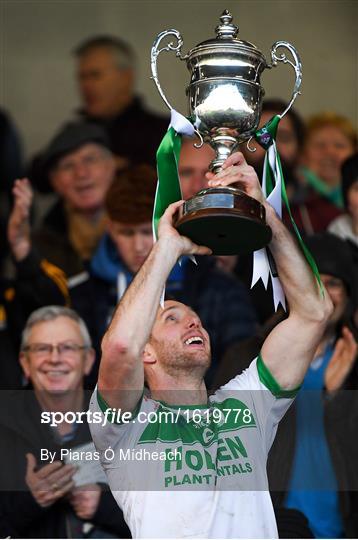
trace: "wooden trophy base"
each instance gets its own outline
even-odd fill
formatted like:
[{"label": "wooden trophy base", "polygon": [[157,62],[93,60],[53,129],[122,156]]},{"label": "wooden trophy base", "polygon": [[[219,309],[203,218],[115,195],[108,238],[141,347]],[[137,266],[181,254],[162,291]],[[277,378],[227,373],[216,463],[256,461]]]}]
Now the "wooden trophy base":
[{"label": "wooden trophy base", "polygon": [[188,237],[197,244],[209,247],[215,255],[232,255],[249,253],[262,248],[270,242],[272,235],[272,231],[265,221],[265,209],[263,205],[239,189],[228,187],[217,187],[203,190],[185,202],[179,213],[179,218],[174,225],[180,234]]}]

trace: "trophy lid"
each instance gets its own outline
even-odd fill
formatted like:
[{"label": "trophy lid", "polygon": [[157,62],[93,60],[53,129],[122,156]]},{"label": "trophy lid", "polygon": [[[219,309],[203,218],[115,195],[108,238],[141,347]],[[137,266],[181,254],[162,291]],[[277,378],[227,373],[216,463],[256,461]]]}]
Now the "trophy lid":
[{"label": "trophy lid", "polygon": [[264,55],[261,52],[255,45],[247,41],[237,39],[239,27],[232,23],[233,19],[232,14],[227,10],[224,11],[220,17],[221,24],[217,25],[215,29],[217,37],[201,42],[188,52],[188,59],[190,59],[204,51],[213,50],[211,51],[217,50],[217,52],[224,48],[232,47],[233,50],[240,51],[249,55],[257,57],[262,61],[266,62]]}]

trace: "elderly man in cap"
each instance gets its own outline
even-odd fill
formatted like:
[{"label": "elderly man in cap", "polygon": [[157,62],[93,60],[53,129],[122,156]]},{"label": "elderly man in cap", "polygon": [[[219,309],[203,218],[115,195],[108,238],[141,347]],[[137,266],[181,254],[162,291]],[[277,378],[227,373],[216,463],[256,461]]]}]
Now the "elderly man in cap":
[{"label": "elderly man in cap", "polygon": [[43,174],[59,197],[57,202],[46,215],[40,229],[35,236],[35,244],[43,256],[64,270],[68,277],[72,277],[84,271],[84,263],[90,259],[104,230],[105,222],[104,200],[107,190],[113,179],[115,168],[115,163],[106,134],[100,127],[89,124],[74,124],[69,124],[54,137],[43,154],[41,162]]}]

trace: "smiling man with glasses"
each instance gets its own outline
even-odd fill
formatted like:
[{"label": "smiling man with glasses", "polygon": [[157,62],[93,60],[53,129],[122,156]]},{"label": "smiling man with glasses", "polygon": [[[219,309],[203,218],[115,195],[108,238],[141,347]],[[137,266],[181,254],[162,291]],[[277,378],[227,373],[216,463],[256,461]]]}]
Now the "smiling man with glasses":
[{"label": "smiling man with glasses", "polygon": [[86,346],[82,346],[74,343],[60,343],[56,344],[42,343],[34,343],[25,347],[23,351],[31,353],[34,356],[41,358],[51,355],[52,356],[53,351],[57,351],[58,355],[64,358],[71,358],[77,355],[78,351],[86,349]]},{"label": "smiling man with glasses", "polygon": [[[91,341],[86,327],[76,313],[69,309],[50,306],[35,311],[29,319],[23,333],[21,348],[20,361],[26,378],[31,381],[38,401],[45,410],[61,410],[65,408],[69,410],[79,410],[82,406],[84,397],[83,386],[83,379],[90,372],[94,359],[94,352],[91,346]],[[59,429],[64,435],[72,426],[60,426]]]},{"label": "smiling man with glasses", "polygon": [[62,456],[71,451],[74,455],[94,451],[85,415],[83,421],[78,423],[60,422],[54,427],[42,421],[42,412],[63,413],[79,413],[87,410],[88,400],[83,387],[84,378],[89,372],[95,359],[88,331],[82,319],[71,309],[55,306],[48,306],[34,311],[28,320],[22,335],[20,361],[25,376],[34,391],[24,390],[6,396],[6,401],[0,408],[0,460],[2,464],[0,472],[0,532],[3,536],[40,538],[83,537],[85,523],[90,524],[97,538],[128,537],[128,532],[121,513],[102,479],[93,467],[84,474],[84,462],[69,463],[61,461]]}]

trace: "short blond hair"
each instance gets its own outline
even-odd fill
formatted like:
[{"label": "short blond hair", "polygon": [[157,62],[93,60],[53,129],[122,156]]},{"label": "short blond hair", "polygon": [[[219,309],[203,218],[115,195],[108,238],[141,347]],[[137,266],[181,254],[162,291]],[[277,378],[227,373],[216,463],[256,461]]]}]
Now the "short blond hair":
[{"label": "short blond hair", "polygon": [[312,133],[322,128],[327,126],[331,126],[335,127],[341,131],[350,141],[352,145],[354,150],[357,149],[358,142],[358,138],[357,131],[351,121],[346,117],[338,114],[332,111],[324,111],[309,118],[306,125],[306,141],[307,143]]}]

